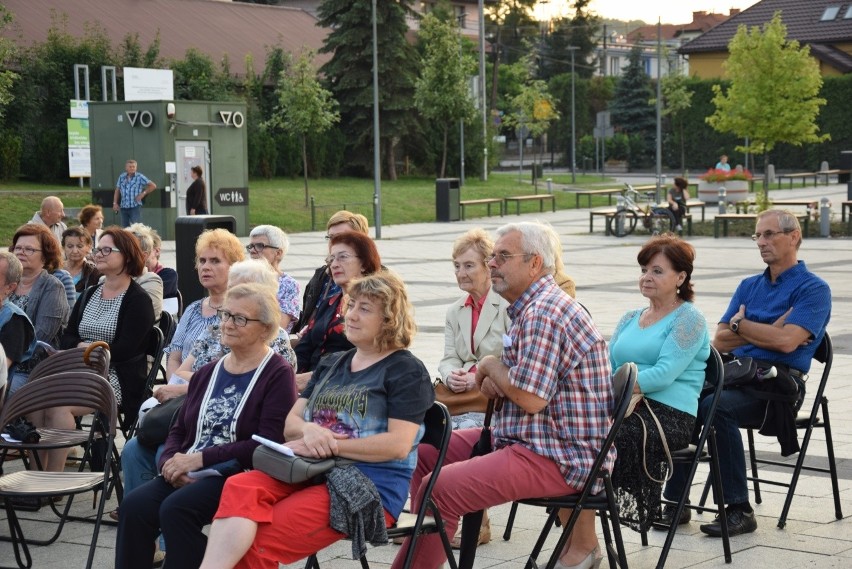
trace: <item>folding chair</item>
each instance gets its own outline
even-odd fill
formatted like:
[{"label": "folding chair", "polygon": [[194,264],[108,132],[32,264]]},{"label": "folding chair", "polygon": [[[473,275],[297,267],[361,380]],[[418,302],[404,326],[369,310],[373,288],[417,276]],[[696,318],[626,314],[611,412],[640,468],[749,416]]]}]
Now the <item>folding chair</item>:
[{"label": "folding chair", "polygon": [[[722,529],[722,539],[725,563],[732,562],[727,523],[716,443],[715,429],[712,425],[719,399],[724,388],[724,374],[722,360],[717,350],[712,345],[705,372],[705,387],[712,387],[713,393],[709,411],[697,444],[672,452],[673,465],[690,465],[682,494],[677,502],[662,500],[663,504],[676,505],[676,509],[656,568],[660,569],[664,568],[684,507],[702,512],[711,508],[704,508],[704,499],[698,507],[687,503],[695,474],[700,461],[710,461],[711,474],[707,482],[712,481],[714,494],[717,498],[717,511]],[[647,545],[647,536],[643,531],[642,536],[642,545]],[[709,446],[709,452],[704,448]]]},{"label": "folding chair", "polygon": [[[833,344],[827,331],[825,335],[812,358],[823,365],[823,370],[815,397],[809,413],[799,412],[796,421],[797,428],[805,431],[798,457],[795,464],[774,460],[758,458],[754,444],[754,430],[759,429],[759,425],[746,426],[751,470],[749,479],[753,484],[756,503],[761,504],[760,483],[789,488],[779,520],[776,527],[784,529],[800,475],[803,470],[829,474],[831,479],[836,519],[842,519],[842,514],[837,469],[828,409],[828,402],[825,391],[833,360]],[[814,428],[822,428],[825,432],[828,463],[828,468],[804,464]],[[760,478],[757,464],[764,464],[793,470],[790,482],[785,482]],[[705,488],[702,505],[708,490]],[[822,418],[818,415],[822,409]]]},{"label": "folding chair", "polygon": [[[537,541],[526,563],[526,569],[538,568],[537,559],[543,548],[551,528],[556,524],[560,508],[572,509],[572,513],[564,527],[560,536],[546,565],[546,569],[553,569],[579,518],[582,511],[588,509],[597,510],[601,518],[606,550],[610,565],[627,568],[627,561],[620,529],[619,515],[609,471],[602,468],[624,419],[638,375],[637,367],[632,363],[626,363],[619,368],[613,378],[613,383],[617,387],[623,384],[621,391],[616,393],[617,398],[612,419],[612,426],[594,462],[581,493],[561,497],[528,499],[520,500],[521,504],[543,507],[548,509],[549,514]],[[593,483],[599,479],[603,480],[604,488],[598,494],[592,494]],[[610,524],[612,528],[612,537],[610,533]]]},{"label": "folding chair", "polygon": [[[145,353],[149,359],[148,363],[148,372],[140,401],[143,401],[153,395],[153,386],[159,371],[159,366],[157,362],[157,357],[161,358],[164,345],[164,334],[156,324],[149,332],[149,338]],[[139,409],[129,409],[122,405],[119,415],[119,427],[125,439],[130,440],[134,434],[136,429]]]},{"label": "folding chair", "polygon": [[[435,402],[427,412],[424,420],[425,432],[420,444],[428,444],[436,448],[438,455],[433,471],[424,493],[423,500],[417,512],[402,512],[395,525],[387,530],[389,539],[410,537],[409,546],[405,556],[404,569],[410,569],[417,540],[422,535],[436,533],[440,535],[450,568],[457,569],[457,564],[448,538],[445,531],[442,518],[431,497],[434,486],[440,474],[445,458],[452,432],[452,424],[449,412],[443,404]],[[319,564],[315,553],[308,558],[304,569],[319,569]],[[363,569],[370,569],[366,556],[361,556],[360,562]]]},{"label": "folding chair", "polygon": [[[161,331],[163,335],[163,347],[169,346],[176,330],[176,322],[174,318],[168,311],[164,310],[161,314],[160,318],[156,325]],[[162,348],[159,355],[155,356],[154,363],[164,383],[168,381],[167,373],[163,361]],[[156,383],[156,375],[154,380]]]},{"label": "folding chair", "polygon": [[[86,492],[99,490],[109,485],[113,471],[112,460],[107,460],[103,472],[49,472],[26,470],[17,472],[0,477],[0,497],[3,497],[9,530],[18,568],[27,569],[33,565],[28,546],[30,542],[48,545],[58,538],[66,521],[75,495]],[[29,413],[59,406],[77,406],[95,409],[97,415],[106,417],[106,424],[100,425],[99,434],[107,440],[107,456],[111,456],[115,434],[117,418],[117,406],[112,388],[104,378],[91,371],[55,373],[26,384],[13,394],[0,413],[0,424],[5,424]],[[67,496],[65,507],[53,536],[41,543],[26,539],[10,498],[17,497],[52,498],[57,496]],[[93,561],[106,500],[106,492],[101,492],[86,567],[91,568]],[[90,443],[96,435],[98,420],[89,428],[88,439]]]}]

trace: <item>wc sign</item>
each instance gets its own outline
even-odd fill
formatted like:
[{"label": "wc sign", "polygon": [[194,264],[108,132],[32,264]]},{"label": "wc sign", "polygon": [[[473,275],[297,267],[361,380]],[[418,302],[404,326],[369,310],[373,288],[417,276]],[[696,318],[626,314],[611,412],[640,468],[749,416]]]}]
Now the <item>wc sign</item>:
[{"label": "wc sign", "polygon": [[248,206],[248,188],[243,187],[241,188],[219,188],[214,197],[219,206]]}]

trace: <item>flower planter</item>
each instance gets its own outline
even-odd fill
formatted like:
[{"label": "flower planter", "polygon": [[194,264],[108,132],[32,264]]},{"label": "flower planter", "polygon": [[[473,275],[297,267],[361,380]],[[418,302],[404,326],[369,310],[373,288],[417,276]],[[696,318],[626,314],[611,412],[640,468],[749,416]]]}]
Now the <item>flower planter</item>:
[{"label": "flower planter", "polygon": [[726,202],[731,203],[746,200],[748,196],[749,188],[749,182],[746,180],[730,180],[723,182],[707,182],[699,179],[698,186],[698,199],[707,203],[718,203],[719,189],[723,186],[726,190]]}]

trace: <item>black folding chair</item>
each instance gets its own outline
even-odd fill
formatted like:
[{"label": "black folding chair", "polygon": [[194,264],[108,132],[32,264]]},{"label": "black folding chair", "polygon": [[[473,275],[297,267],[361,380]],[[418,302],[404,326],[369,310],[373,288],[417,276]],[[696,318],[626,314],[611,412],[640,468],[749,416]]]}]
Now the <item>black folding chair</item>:
[{"label": "black folding chair", "polygon": [[[761,502],[760,483],[788,488],[787,495],[776,527],[784,529],[800,475],[803,470],[829,474],[832,485],[836,519],[842,519],[842,514],[837,469],[828,409],[828,402],[825,391],[833,360],[833,344],[827,331],[812,359],[822,364],[823,368],[817,391],[810,412],[799,412],[796,421],[797,428],[805,431],[798,457],[795,463],[759,458],[754,445],[754,431],[761,426],[757,425],[746,426],[748,439],[751,474],[748,479],[753,483],[756,504]],[[825,433],[828,467],[806,465],[805,460],[813,432],[817,428],[822,428]],[[761,478],[758,471],[758,463],[793,470],[792,476],[788,482]],[[702,506],[707,496],[707,487],[702,496]]]},{"label": "black folding chair", "polygon": [[[153,395],[153,386],[159,370],[157,362],[157,358],[161,358],[164,345],[164,338],[163,333],[159,327],[155,324],[149,332],[149,338],[145,353],[150,360],[147,362],[148,368],[145,384],[143,388],[141,402]],[[120,413],[120,418],[119,427],[125,439],[130,440],[134,435],[137,425],[138,413],[139,409],[129,409],[122,406]]]},{"label": "black folding chair", "polygon": [[[163,335],[163,348],[155,358],[154,364],[157,366],[157,370],[161,377],[163,383],[167,383],[169,379],[167,376],[166,368],[164,364],[163,349],[170,344],[175,333],[177,324],[174,318],[169,312],[164,310],[161,315],[156,325],[161,331]],[[157,382],[156,375],[153,382]]]},{"label": "black folding chair", "polygon": [[[443,520],[437,507],[432,500],[432,491],[442,469],[452,432],[452,424],[449,412],[443,404],[436,401],[427,412],[424,420],[425,432],[419,444],[429,444],[438,451],[436,462],[423,496],[423,500],[417,512],[402,512],[395,525],[387,530],[389,539],[410,537],[408,550],[405,555],[404,569],[409,569],[413,559],[413,555],[418,538],[422,535],[436,533],[440,535],[450,568],[457,569],[457,564],[445,528]],[[304,569],[319,569],[319,564],[315,553],[308,558]],[[366,556],[361,556],[360,562],[363,569],[370,569]]]},{"label": "black folding chair", "polygon": [[[96,492],[109,486],[116,467],[107,459],[102,472],[86,472],[81,470],[74,472],[46,472],[35,470],[24,470],[0,477],[0,495],[3,499],[13,548],[18,566],[22,569],[32,567],[28,544],[50,545],[58,538],[66,522],[70,519],[69,513],[74,497],[78,494],[92,491]],[[99,420],[93,421],[88,434],[87,456],[94,437],[103,437],[106,441],[107,457],[112,456],[117,419],[117,406],[112,388],[102,376],[89,371],[77,371],[58,373],[41,377],[26,384],[10,397],[0,413],[0,424],[4,425],[17,418],[36,411],[61,406],[93,408],[98,415],[106,418],[106,423],[101,425]],[[27,540],[10,499],[17,497],[50,498],[66,496],[66,503],[53,536],[43,541]],[[91,568],[93,561],[107,494],[101,491],[97,514],[93,519],[94,527],[86,568]]]},{"label": "black folding chair", "polygon": [[[697,444],[672,452],[673,465],[689,465],[689,470],[685,482],[682,494],[676,503],[663,499],[663,504],[675,505],[676,507],[659,560],[656,567],[660,569],[664,567],[684,508],[690,508],[701,512],[712,509],[703,507],[704,501],[698,506],[692,506],[688,501],[691,487],[699,462],[710,461],[711,475],[707,482],[712,481],[713,489],[717,505],[716,509],[722,529],[722,539],[725,562],[732,563],[727,523],[716,444],[715,431],[713,423],[719,399],[724,388],[724,376],[722,360],[716,349],[711,346],[711,350],[705,371],[705,388],[713,388],[712,399],[708,414]],[[642,536],[642,545],[647,545],[647,536],[643,531]],[[709,452],[704,448],[709,446]]]},{"label": "black folding chair", "polygon": [[[551,528],[555,525],[560,509],[565,508],[573,510],[560,536],[546,565],[546,569],[553,569],[583,510],[590,509],[598,511],[601,519],[605,543],[610,566],[627,567],[627,561],[620,529],[619,515],[609,471],[603,468],[604,463],[624,420],[638,374],[635,364],[627,362],[618,369],[613,379],[614,384],[618,387],[623,383],[623,388],[618,392],[610,431],[603,444],[586,480],[582,493],[560,497],[528,499],[520,500],[521,504],[543,507],[548,509],[549,514],[543,528],[526,564],[526,569],[538,568],[537,559],[543,548]],[[598,494],[592,494],[593,485],[599,478],[604,482],[604,488]],[[612,528],[612,536],[610,532],[610,524]]]}]

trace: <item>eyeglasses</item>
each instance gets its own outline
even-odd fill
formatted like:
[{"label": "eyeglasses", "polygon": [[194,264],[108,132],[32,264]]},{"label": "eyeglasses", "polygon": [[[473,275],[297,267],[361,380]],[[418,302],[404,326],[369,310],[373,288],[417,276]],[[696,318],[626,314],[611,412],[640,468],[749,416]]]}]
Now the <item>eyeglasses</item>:
[{"label": "eyeglasses", "polygon": [[529,256],[533,254],[529,253],[508,254],[504,252],[499,253],[490,255],[485,258],[487,264],[494,260],[495,260],[497,265],[501,266],[507,262],[510,258],[514,257],[525,256]]},{"label": "eyeglasses", "polygon": [[780,231],[776,231],[768,230],[764,232],[757,232],[751,236],[754,241],[758,240],[762,237],[767,240],[771,240],[774,236],[784,234],[786,234],[796,230],[794,229],[785,229]]},{"label": "eyeglasses", "polygon": [[261,243],[251,243],[245,246],[246,249],[249,253],[254,252],[262,253],[266,249],[272,249],[277,250],[281,248]]},{"label": "eyeglasses", "polygon": [[93,255],[101,255],[105,257],[110,255],[113,252],[121,252],[119,248],[106,246],[104,247],[97,247],[92,250]]},{"label": "eyeglasses", "polygon": [[36,252],[41,252],[43,249],[36,249],[32,247],[26,246],[15,246],[13,250],[14,253],[21,253],[27,256],[32,256]]},{"label": "eyeglasses", "polygon": [[325,260],[326,264],[330,265],[336,260],[340,263],[345,263],[352,259],[358,258],[357,256],[349,253],[343,252],[345,253],[339,253],[335,255],[329,255]]},{"label": "eyeglasses", "polygon": [[220,319],[223,324],[230,320],[238,327],[243,327],[247,326],[248,322],[262,322],[258,319],[249,318],[239,315],[235,315],[228,311],[224,310],[217,310],[217,315]]}]

